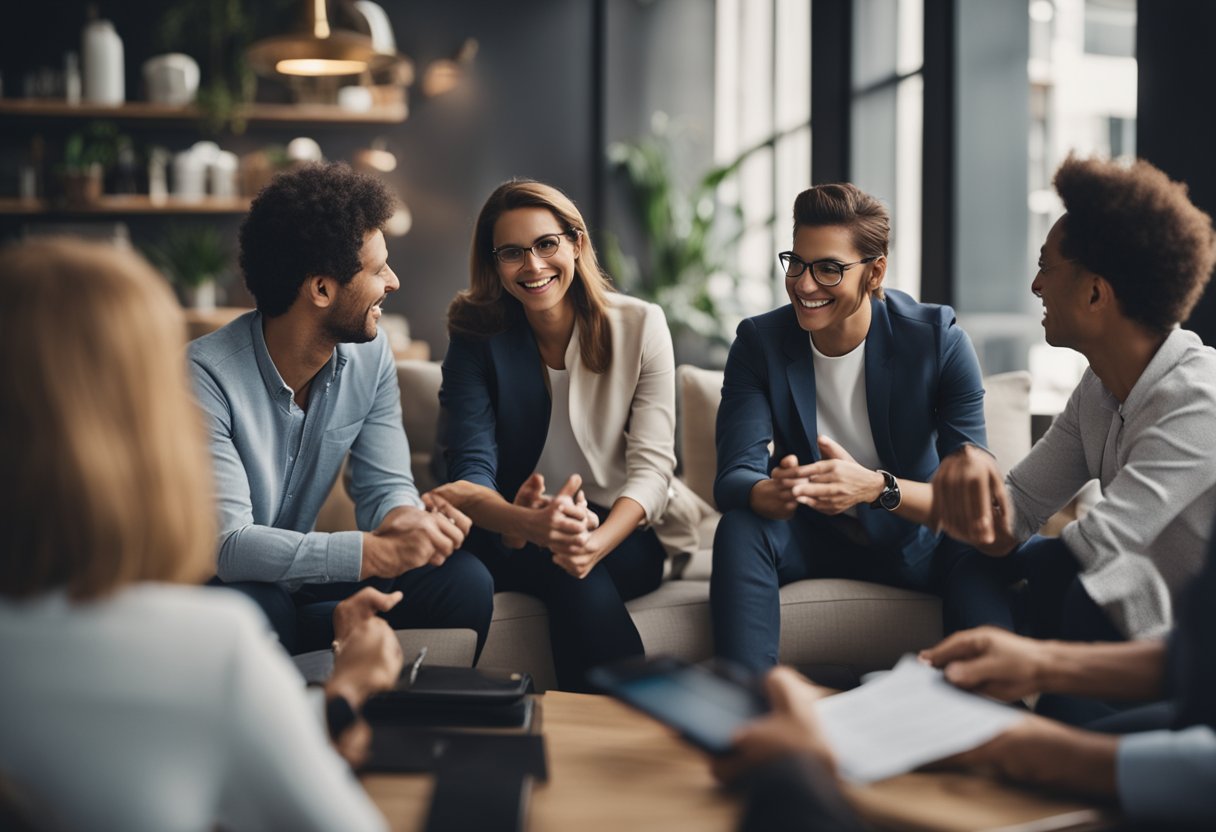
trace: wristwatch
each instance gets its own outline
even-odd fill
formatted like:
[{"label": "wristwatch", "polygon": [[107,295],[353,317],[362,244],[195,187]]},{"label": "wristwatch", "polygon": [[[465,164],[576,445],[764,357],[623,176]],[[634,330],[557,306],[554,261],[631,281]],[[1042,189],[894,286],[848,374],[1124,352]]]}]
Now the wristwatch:
[{"label": "wristwatch", "polygon": [[884,470],[877,470],[884,478],[885,482],[884,487],[877,499],[870,504],[870,508],[893,511],[900,506],[902,498],[898,482],[894,475]]}]

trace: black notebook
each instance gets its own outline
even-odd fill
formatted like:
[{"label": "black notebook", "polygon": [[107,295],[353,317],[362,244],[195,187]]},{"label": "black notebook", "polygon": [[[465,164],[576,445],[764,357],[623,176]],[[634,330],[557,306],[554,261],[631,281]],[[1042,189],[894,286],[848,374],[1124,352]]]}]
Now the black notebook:
[{"label": "black notebook", "polygon": [[408,675],[394,688],[371,697],[364,705],[363,714],[374,725],[389,723],[432,727],[461,726],[528,727],[533,706],[529,694],[533,688],[531,677],[525,673],[487,671],[471,668],[436,666],[421,666],[411,684]]}]

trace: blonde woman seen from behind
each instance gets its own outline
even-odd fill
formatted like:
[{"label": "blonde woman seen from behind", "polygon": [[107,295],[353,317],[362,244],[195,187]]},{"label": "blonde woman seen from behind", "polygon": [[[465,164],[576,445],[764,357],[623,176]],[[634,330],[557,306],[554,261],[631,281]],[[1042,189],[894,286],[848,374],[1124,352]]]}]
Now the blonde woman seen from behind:
[{"label": "blonde woman seen from behind", "polygon": [[0,366],[9,386],[0,402],[0,468],[15,486],[0,504],[0,647],[6,669],[0,691],[0,773],[46,828],[141,830],[238,829],[380,829],[384,821],[327,739],[299,680],[256,607],[239,595],[191,586],[214,572],[214,504],[199,415],[188,392],[182,315],[162,279],[136,255],[83,241],[53,240],[15,245],[0,253]]}]

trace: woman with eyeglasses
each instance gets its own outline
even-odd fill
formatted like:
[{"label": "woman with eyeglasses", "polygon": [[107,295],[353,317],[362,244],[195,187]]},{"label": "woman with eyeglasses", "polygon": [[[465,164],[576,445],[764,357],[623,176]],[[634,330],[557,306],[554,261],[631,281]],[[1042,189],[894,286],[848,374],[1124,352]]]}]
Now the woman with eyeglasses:
[{"label": "woman with eyeglasses", "polygon": [[947,608],[947,629],[984,623],[989,602],[1000,606],[1000,587],[981,574],[961,593],[947,588],[965,577],[950,570],[964,548],[920,525],[928,519],[931,502],[929,481],[941,458],[966,443],[985,446],[982,381],[976,354],[949,307],[918,303],[900,291],[885,291],[890,217],[881,202],[850,184],[830,184],[806,189],[794,202],[793,250],[778,254],[791,304],[742,322],[728,358],[717,426],[716,502],[724,515],[715,535],[711,590],[711,613],[717,655],[760,670],[777,662],[780,620],[779,587],[801,579],[823,577],[851,578],[957,595],[966,606]]},{"label": "woman with eyeglasses", "polygon": [[695,549],[695,498],[674,480],[674,365],[672,341],[660,308],[615,292],[601,268],[576,205],[558,189],[531,180],[512,180],[495,189],[481,209],[472,239],[470,288],[459,293],[449,308],[450,345],[443,364],[439,437],[448,484],[438,490],[476,524],[465,545],[488,565],[499,591],[518,590],[539,597],[548,607],[552,648],[559,687],[568,690],[587,690],[584,673],[599,664],[643,653],[643,645],[624,603],[659,587],[666,552]]}]

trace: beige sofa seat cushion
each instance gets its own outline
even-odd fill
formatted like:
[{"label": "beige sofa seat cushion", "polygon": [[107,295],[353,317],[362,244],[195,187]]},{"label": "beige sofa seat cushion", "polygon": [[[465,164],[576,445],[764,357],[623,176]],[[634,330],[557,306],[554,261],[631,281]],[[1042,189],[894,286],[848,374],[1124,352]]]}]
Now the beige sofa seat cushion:
[{"label": "beige sofa seat cushion", "polygon": [[551,650],[547,611],[545,605],[535,597],[520,592],[497,592],[494,597],[494,606],[490,630],[477,667],[514,672],[528,672],[532,677],[537,690],[543,691],[557,686]]},{"label": "beige sofa seat cushion", "polygon": [[670,654],[692,661],[699,661],[713,657],[713,648],[709,610],[709,581],[679,580],[665,582],[655,591],[627,603],[627,607],[637,627],[647,655]]},{"label": "beige sofa seat cushion", "polygon": [[891,667],[901,655],[931,646],[942,638],[940,600],[933,595],[866,582],[841,579],[818,579],[800,581],[781,587],[782,625],[779,652],[780,662],[795,665],[844,665],[859,673]]},{"label": "beige sofa seat cushion", "polygon": [[[901,655],[932,645],[941,637],[940,604],[935,597],[917,592],[853,580],[822,579],[796,582],[780,589],[782,626],[780,661],[798,666],[840,666],[856,674],[891,667]],[[690,661],[703,661],[713,655],[709,605],[709,582],[705,580],[666,581],[659,589],[626,604],[649,655],[668,654]],[[542,691],[556,686],[546,608],[538,599],[520,592],[496,593],[492,627],[478,667],[527,672]]]}]

